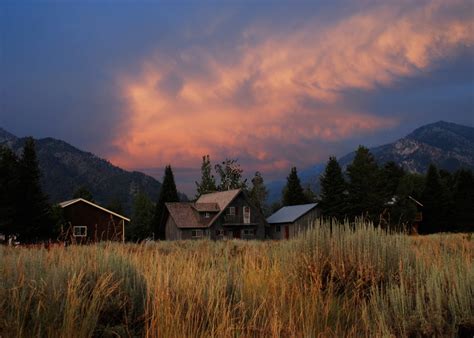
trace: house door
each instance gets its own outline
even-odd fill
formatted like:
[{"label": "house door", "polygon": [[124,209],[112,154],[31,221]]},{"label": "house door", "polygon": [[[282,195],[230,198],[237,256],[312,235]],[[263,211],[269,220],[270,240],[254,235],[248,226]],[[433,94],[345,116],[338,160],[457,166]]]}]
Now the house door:
[{"label": "house door", "polygon": [[233,230],[233,238],[235,238],[240,239],[241,237],[241,233],[240,229],[235,229],[237,230]]},{"label": "house door", "polygon": [[285,225],[285,239],[289,239],[289,225]]}]

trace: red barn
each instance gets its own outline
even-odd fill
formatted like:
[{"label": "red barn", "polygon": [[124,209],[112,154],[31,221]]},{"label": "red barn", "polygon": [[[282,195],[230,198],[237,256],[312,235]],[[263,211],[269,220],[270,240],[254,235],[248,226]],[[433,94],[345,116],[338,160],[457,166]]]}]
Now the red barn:
[{"label": "red barn", "polygon": [[63,210],[64,219],[66,223],[63,228],[65,232],[64,235],[65,239],[80,243],[89,243],[103,241],[119,241],[124,242],[125,238],[125,223],[130,221],[130,219],[91,202],[81,198],[66,201],[59,204]]}]

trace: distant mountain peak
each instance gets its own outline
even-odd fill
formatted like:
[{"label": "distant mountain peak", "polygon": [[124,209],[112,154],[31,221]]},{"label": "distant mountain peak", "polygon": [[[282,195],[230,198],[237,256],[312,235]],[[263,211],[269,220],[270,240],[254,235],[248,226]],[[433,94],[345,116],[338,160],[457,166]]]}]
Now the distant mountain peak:
[{"label": "distant mountain peak", "polygon": [[3,143],[8,142],[12,142],[17,140],[19,138],[12,134],[0,127],[0,144]]}]

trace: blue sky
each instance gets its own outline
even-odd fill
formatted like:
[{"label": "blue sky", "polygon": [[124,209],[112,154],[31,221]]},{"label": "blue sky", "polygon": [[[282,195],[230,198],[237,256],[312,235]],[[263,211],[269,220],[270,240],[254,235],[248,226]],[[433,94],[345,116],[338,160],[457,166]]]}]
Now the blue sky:
[{"label": "blue sky", "polygon": [[1,2],[0,15],[0,126],[19,136],[56,137],[106,158],[125,168],[160,168],[169,163],[183,172],[183,181],[192,176],[186,168],[199,168],[202,155],[209,153],[216,161],[228,157],[237,157],[247,172],[260,170],[270,179],[284,176],[291,165],[303,168],[325,160],[330,155],[342,156],[359,144],[376,145],[395,140],[421,125],[441,120],[474,125],[473,3],[469,1],[365,1],[230,2],[143,2],[69,1]]}]

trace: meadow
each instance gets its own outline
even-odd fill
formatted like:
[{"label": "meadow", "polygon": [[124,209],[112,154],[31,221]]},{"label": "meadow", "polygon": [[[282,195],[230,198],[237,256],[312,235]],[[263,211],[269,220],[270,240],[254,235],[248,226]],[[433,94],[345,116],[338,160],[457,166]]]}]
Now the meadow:
[{"label": "meadow", "polygon": [[356,226],[319,224],[299,238],[281,242],[233,241],[193,241],[138,244],[103,243],[87,246],[54,247],[50,249],[0,247],[0,337],[87,337],[91,336],[202,337],[265,337],[456,336],[472,335],[474,328],[474,241],[469,234],[442,234],[426,236],[412,236],[390,233],[363,223]]}]

